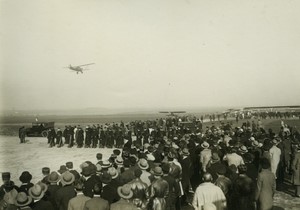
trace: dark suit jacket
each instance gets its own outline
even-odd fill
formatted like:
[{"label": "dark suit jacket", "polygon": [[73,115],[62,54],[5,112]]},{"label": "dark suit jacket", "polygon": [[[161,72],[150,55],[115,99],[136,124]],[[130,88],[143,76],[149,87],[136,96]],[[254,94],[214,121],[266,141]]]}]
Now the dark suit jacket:
[{"label": "dark suit jacket", "polygon": [[103,191],[101,195],[103,199],[107,200],[110,204],[115,202],[119,200],[120,198],[117,192],[117,188],[114,186],[110,184],[107,185],[103,187]]},{"label": "dark suit jacket", "polygon": [[56,203],[55,198],[56,192],[62,187],[58,185],[50,185],[49,184],[48,189],[46,193],[47,196],[49,201],[51,202],[54,208],[54,209],[58,209],[58,207]]},{"label": "dark suit jacket", "polygon": [[84,187],[83,191],[84,195],[89,197],[92,198],[94,194],[93,191],[94,187],[96,183],[101,183],[100,178],[99,176],[95,175],[91,175],[91,177],[87,179],[84,183]]},{"label": "dark suit jacket", "polygon": [[55,197],[56,203],[59,208],[59,210],[68,210],[68,204],[70,199],[76,196],[76,193],[74,189],[74,186],[70,185],[67,185],[63,187],[56,191],[56,193]]},{"label": "dark suit jacket", "polygon": [[42,199],[38,201],[33,204],[33,208],[31,209],[36,210],[55,210],[51,202],[44,199]]},{"label": "dark suit jacket", "polygon": [[109,205],[108,201],[103,199],[99,197],[95,197],[87,201],[86,202],[83,210],[109,210]]}]

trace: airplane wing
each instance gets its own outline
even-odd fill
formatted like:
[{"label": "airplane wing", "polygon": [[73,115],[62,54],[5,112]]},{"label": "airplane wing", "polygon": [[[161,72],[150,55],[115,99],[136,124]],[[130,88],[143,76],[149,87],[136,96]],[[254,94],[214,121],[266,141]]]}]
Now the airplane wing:
[{"label": "airplane wing", "polygon": [[86,64],[75,66],[78,67],[91,65],[94,65],[96,63],[88,63],[90,64]]},{"label": "airplane wing", "polygon": [[173,111],[170,113],[186,113],[186,111]]},{"label": "airplane wing", "polygon": [[158,113],[170,113],[167,111],[161,111]]}]

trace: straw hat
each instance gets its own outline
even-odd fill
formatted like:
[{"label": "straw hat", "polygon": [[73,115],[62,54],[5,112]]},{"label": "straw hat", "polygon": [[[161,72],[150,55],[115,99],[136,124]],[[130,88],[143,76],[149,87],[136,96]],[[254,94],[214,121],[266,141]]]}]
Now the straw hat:
[{"label": "straw hat", "polygon": [[33,199],[38,200],[39,200],[44,197],[45,193],[46,192],[48,188],[46,184],[40,182],[36,184],[30,188],[29,187],[28,193]]},{"label": "straw hat", "polygon": [[205,149],[208,148],[209,148],[210,144],[209,146],[209,142],[208,144],[205,140],[201,145],[201,147]]},{"label": "straw hat", "polygon": [[182,151],[182,155],[188,156],[190,154],[188,148],[184,148]]},{"label": "straw hat", "polygon": [[119,175],[117,170],[113,167],[108,168],[108,171],[107,171],[112,178],[112,179],[116,179],[118,176]]},{"label": "straw hat", "polygon": [[162,176],[163,174],[162,168],[158,166],[154,167],[152,170],[152,174],[155,176]]},{"label": "straw hat", "polygon": [[75,177],[71,172],[68,171],[64,172],[61,176],[61,182],[63,186],[66,185],[72,184],[74,182],[75,178]]},{"label": "straw hat", "polygon": [[138,165],[141,169],[145,170],[149,168],[149,165],[146,159],[143,158],[138,161]]},{"label": "straw hat", "polygon": [[18,194],[16,198],[15,205],[19,207],[27,206],[28,205],[32,202],[32,198],[29,196],[27,196],[25,192],[22,192],[18,193]]},{"label": "straw hat", "polygon": [[123,159],[121,156],[119,156],[115,159],[115,163],[118,165],[123,165],[124,160]]},{"label": "straw hat", "polygon": [[131,186],[129,184],[125,184],[125,185],[118,187],[117,190],[119,196],[124,199],[128,199],[132,198],[133,194],[132,189],[131,191]]},{"label": "straw hat", "polygon": [[104,160],[102,163],[101,167],[104,169],[106,169],[110,167],[111,167],[111,163],[107,160]]},{"label": "straw hat", "polygon": [[248,152],[247,147],[243,145],[243,146],[240,147],[239,150],[242,154],[243,152],[243,154]]},{"label": "straw hat", "polygon": [[48,177],[48,182],[53,183],[57,183],[60,179],[60,177],[58,173],[54,171],[53,172],[52,171]]}]

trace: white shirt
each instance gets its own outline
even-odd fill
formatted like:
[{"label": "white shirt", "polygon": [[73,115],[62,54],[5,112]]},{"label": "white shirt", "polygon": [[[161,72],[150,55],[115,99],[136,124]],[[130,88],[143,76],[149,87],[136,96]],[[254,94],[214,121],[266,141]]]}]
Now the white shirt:
[{"label": "white shirt", "polygon": [[207,203],[213,203],[217,208],[217,210],[222,210],[226,208],[226,198],[222,190],[217,186],[209,182],[205,182],[205,183],[200,184],[197,188],[195,192],[192,204],[195,209],[196,210],[202,210],[203,205]]}]

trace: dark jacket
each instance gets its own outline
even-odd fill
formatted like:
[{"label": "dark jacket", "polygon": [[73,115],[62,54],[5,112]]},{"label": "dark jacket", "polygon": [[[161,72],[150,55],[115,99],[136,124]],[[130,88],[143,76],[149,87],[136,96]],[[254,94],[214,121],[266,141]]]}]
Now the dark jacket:
[{"label": "dark jacket", "polygon": [[67,186],[64,186],[58,190],[57,189],[55,197],[56,203],[56,204],[59,208],[59,210],[68,210],[68,204],[70,199],[76,196],[76,193],[74,189],[74,186],[70,185],[65,185]]}]

